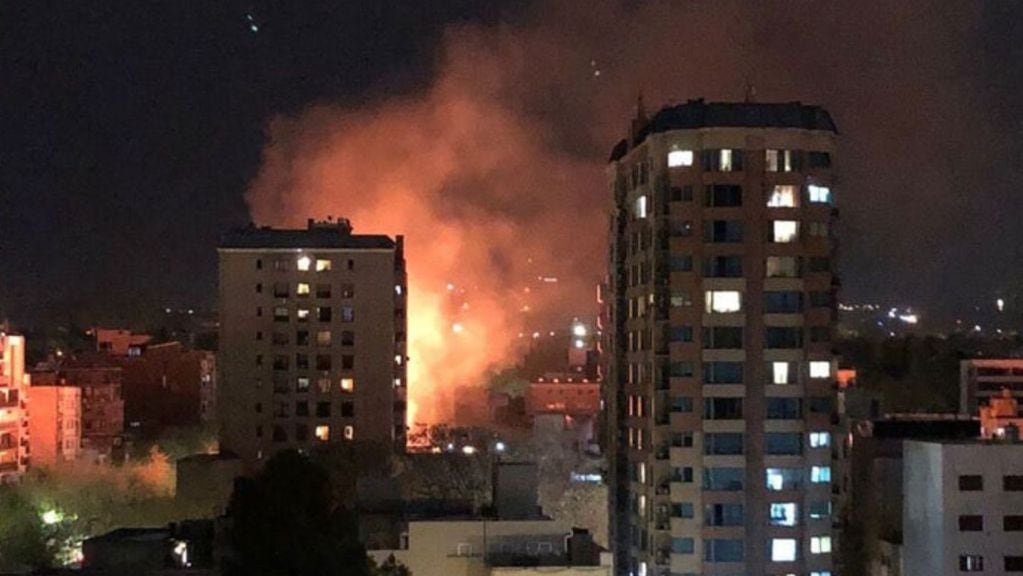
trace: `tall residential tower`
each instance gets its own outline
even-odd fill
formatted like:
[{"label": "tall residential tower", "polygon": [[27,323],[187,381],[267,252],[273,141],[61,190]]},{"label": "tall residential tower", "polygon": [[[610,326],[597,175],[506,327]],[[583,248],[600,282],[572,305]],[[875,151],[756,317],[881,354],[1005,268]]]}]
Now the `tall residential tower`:
[{"label": "tall residential tower", "polygon": [[638,576],[717,574],[827,576],[832,569],[831,432],[834,360],[831,344],[838,282],[834,272],[832,160],[837,129],[825,109],[799,104],[711,103],[698,100],[663,109],[648,119],[640,109],[628,138],[613,147],[608,172],[613,205],[610,227],[605,395],[610,441],[612,537],[619,574]]},{"label": "tall residential tower", "polygon": [[274,453],[285,448],[301,449],[329,442],[371,440],[404,448],[405,438],[406,392],[406,278],[402,236],[354,235],[347,220],[316,222],[310,220],[306,229],[243,228],[227,234],[220,247],[220,326],[218,392],[221,450],[237,453],[250,469]]}]

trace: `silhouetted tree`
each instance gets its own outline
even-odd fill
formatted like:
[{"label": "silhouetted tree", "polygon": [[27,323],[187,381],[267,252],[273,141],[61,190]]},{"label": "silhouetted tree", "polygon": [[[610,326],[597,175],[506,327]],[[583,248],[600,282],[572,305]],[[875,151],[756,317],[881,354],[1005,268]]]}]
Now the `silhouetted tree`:
[{"label": "silhouetted tree", "polygon": [[370,576],[370,563],[357,537],[358,529],[354,516],[335,501],[327,472],[299,452],[287,451],[270,458],[259,477],[237,480],[228,511],[231,520],[230,539],[234,554],[225,563],[225,573],[231,576]]},{"label": "silhouetted tree", "polygon": [[53,552],[47,544],[47,536],[44,531],[38,513],[29,501],[13,487],[0,487],[0,572],[16,571],[28,568],[45,568],[50,566],[54,559]]}]

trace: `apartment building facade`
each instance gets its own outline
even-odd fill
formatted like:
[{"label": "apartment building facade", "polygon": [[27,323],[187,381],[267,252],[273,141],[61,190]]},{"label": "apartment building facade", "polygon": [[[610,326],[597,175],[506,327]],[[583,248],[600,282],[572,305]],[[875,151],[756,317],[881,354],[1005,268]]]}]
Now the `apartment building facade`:
[{"label": "apartment building facade", "polygon": [[981,407],[990,405],[992,399],[1002,396],[1003,390],[1008,390],[1017,401],[1023,401],[1023,359],[1019,358],[964,359],[960,363],[960,414],[977,416]]},{"label": "apartment building facade", "polygon": [[407,287],[402,236],[355,235],[348,220],[317,222],[310,220],[306,229],[243,228],[227,234],[219,248],[220,345],[217,364],[221,449],[238,454],[250,469],[283,448],[301,449],[329,442],[373,440],[404,448],[406,404],[406,309]]},{"label": "apartment building facade", "polygon": [[32,385],[27,389],[32,413],[29,422],[29,430],[32,441],[32,466],[54,466],[75,461],[79,456],[82,441],[81,432],[81,388],[70,385],[56,377],[55,373],[32,374]]},{"label": "apartment building facade", "polygon": [[1001,574],[1023,573],[1023,445],[1017,439],[995,442],[971,441],[907,441],[904,446],[903,489],[903,565],[906,576],[950,576],[964,573]]},{"label": "apartment building facade", "polygon": [[608,168],[608,188],[613,201],[609,224],[609,275],[604,293],[604,396],[609,430],[612,536],[617,574],[632,576],[718,574],[829,576],[832,570],[831,433],[836,365],[831,346],[836,296],[832,157],[838,130],[825,109],[800,104],[712,103],[696,100],[663,109],[649,119],[640,108],[628,137],[614,146]]},{"label": "apartment building facade", "polygon": [[25,472],[29,458],[28,406],[26,400],[26,389],[28,385],[28,378],[25,372],[25,341],[23,337],[0,332],[0,484],[15,481]]}]

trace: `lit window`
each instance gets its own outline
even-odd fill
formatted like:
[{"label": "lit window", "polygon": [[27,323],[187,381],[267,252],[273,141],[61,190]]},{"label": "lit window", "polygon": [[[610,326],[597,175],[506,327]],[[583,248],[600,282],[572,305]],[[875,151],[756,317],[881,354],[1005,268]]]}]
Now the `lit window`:
[{"label": "lit window", "polygon": [[741,292],[737,291],[705,291],[706,313],[732,313],[741,311]]},{"label": "lit window", "polygon": [[767,203],[767,207],[797,207],[798,194],[797,187],[793,185],[775,185]]},{"label": "lit window", "polygon": [[637,197],[635,201],[634,214],[635,218],[642,219],[647,217],[647,195],[642,195]]},{"label": "lit window", "polygon": [[810,446],[813,448],[830,446],[830,432],[810,432],[809,437]]},{"label": "lit window", "polygon": [[315,436],[318,440],[323,441],[328,441],[330,436],[330,427],[327,425],[318,425],[315,429]]},{"label": "lit window", "polygon": [[828,466],[813,466],[811,469],[811,483],[831,483],[831,468]]},{"label": "lit window", "polygon": [[831,517],[831,502],[826,500],[821,501],[810,502],[808,507],[809,513],[809,517],[812,519],[825,519]]},{"label": "lit window", "polygon": [[669,168],[680,167],[688,167],[693,165],[694,159],[694,154],[692,150],[673,150],[668,153],[667,158],[668,166]]},{"label": "lit window", "polygon": [[980,572],[984,571],[984,558],[980,555],[959,555],[959,570],[962,572]]},{"label": "lit window", "polygon": [[310,293],[310,284],[306,283],[298,283],[296,290],[296,295],[301,296],[308,296]]},{"label": "lit window", "polygon": [[832,575],[831,571],[811,571],[809,576],[832,576]]},{"label": "lit window", "polygon": [[809,201],[813,203],[831,203],[831,194],[830,187],[811,184],[807,186]]},{"label": "lit window", "polygon": [[308,322],[310,314],[310,309],[298,309],[296,312],[296,316],[299,322]]},{"label": "lit window", "polygon": [[323,347],[327,347],[331,345],[332,339],[332,333],[329,331],[317,331],[317,345]]},{"label": "lit window", "polygon": [[646,517],[646,512],[647,504],[646,495],[640,493],[638,500],[638,512],[641,517]]},{"label": "lit window", "polygon": [[399,354],[400,355],[395,355],[394,360],[396,365],[402,365],[403,363],[403,357]]},{"label": "lit window", "polygon": [[771,562],[791,562],[796,560],[798,547],[797,540],[790,538],[773,538],[771,541]]},{"label": "lit window", "polygon": [[809,364],[809,374],[811,378],[827,378],[831,376],[831,362],[827,361],[811,361]]},{"label": "lit window", "polygon": [[308,391],[310,384],[310,379],[307,377],[297,377],[296,387],[297,391],[302,392]]},{"label": "lit window", "polygon": [[788,502],[772,502],[769,506],[769,519],[770,525],[777,526],[796,526],[798,523],[798,507],[796,503]]},{"label": "lit window", "polygon": [[401,378],[396,378],[393,380],[393,384],[395,388],[399,388],[402,386],[402,382]]},{"label": "lit window", "polygon": [[402,295],[403,291],[403,289],[401,285],[395,285],[395,291],[396,295]]},{"label": "lit window", "polygon": [[331,261],[327,259],[317,259],[315,263],[315,270],[318,272],[327,271],[331,271]]},{"label": "lit window", "polygon": [[345,377],[340,380],[341,391],[350,392],[354,391],[354,379],[350,377]]},{"label": "lit window", "polygon": [[771,366],[772,372],[772,384],[781,385],[790,383],[791,367],[789,362],[772,362]]},{"label": "lit window", "polygon": [[733,170],[733,151],[730,149],[722,149],[718,152],[720,153],[720,171],[725,172],[729,172]]},{"label": "lit window", "polygon": [[350,425],[346,425],[343,430],[343,435],[346,440],[354,440],[354,427]]},{"label": "lit window", "polygon": [[793,159],[793,150],[765,150],[766,168],[767,172],[790,172],[794,170]]},{"label": "lit window", "polygon": [[308,271],[312,264],[312,258],[303,255],[297,259],[297,269],[300,271]]},{"label": "lit window", "polygon": [[795,221],[785,221],[779,220],[773,221],[772,240],[776,243],[787,243],[796,241],[798,237],[799,222]]},{"label": "lit window", "polygon": [[646,463],[640,461],[638,468],[638,481],[643,484],[647,483],[646,482]]},{"label": "lit window", "polygon": [[811,546],[810,546],[812,554],[825,554],[831,552],[831,536],[822,536],[820,537],[811,537]]}]

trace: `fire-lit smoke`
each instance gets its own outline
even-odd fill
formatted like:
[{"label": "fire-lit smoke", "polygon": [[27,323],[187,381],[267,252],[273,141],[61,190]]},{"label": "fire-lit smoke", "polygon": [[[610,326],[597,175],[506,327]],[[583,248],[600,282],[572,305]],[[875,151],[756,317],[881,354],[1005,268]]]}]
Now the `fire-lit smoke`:
[{"label": "fire-lit smoke", "polygon": [[[602,275],[608,191],[602,170],[610,147],[624,135],[642,90],[650,113],[671,100],[701,97],[720,100],[805,101],[827,106],[844,132],[840,158],[842,227],[858,240],[842,256],[864,273],[849,279],[848,288],[876,296],[879,286],[896,289],[885,273],[899,261],[930,269],[930,279],[943,269],[939,259],[920,262],[918,255],[948,248],[943,240],[948,220],[966,208],[956,205],[947,170],[920,167],[955,150],[957,171],[981,174],[986,158],[962,156],[985,136],[986,119],[969,112],[971,93],[947,81],[971,62],[963,48],[979,18],[973,2],[953,2],[956,17],[922,19],[934,8],[924,0],[888,4],[868,10],[851,0],[823,4],[804,2],[622,2],[595,0],[536,4],[535,10],[516,15],[514,25],[461,26],[447,30],[434,80],[422,92],[353,106],[321,105],[270,122],[263,166],[248,195],[253,219],[264,224],[301,226],[307,217],[350,217],[358,233],[406,234],[410,282],[410,396],[422,421],[446,419],[455,386],[479,383],[487,367],[511,361],[518,332],[554,324],[559,318],[592,313],[593,287]],[[525,294],[526,283],[539,275],[559,278],[557,292]],[[892,196],[893,189],[928,195],[927,210],[920,213],[915,194]],[[905,213],[915,212],[915,235],[904,237]],[[874,266],[881,253],[891,262]]]},{"label": "fire-lit smoke", "polygon": [[[342,216],[350,218],[357,233],[405,234],[409,280],[409,376],[411,421],[435,422],[449,417],[453,391],[460,386],[481,384],[487,370],[509,362],[519,334],[535,323],[570,314],[569,301],[584,312],[593,310],[593,292],[601,271],[587,265],[599,259],[603,222],[599,219],[577,217],[603,200],[603,189],[586,189],[590,182],[578,179],[579,163],[551,147],[543,128],[499,104],[502,76],[482,52],[469,59],[463,51],[450,53],[443,72],[425,97],[387,101],[355,110],[321,105],[295,118],[279,118],[272,123],[263,169],[248,195],[255,221],[277,225],[301,225],[307,217]],[[538,276],[559,278],[555,296],[536,301],[537,290],[526,291]]]}]

